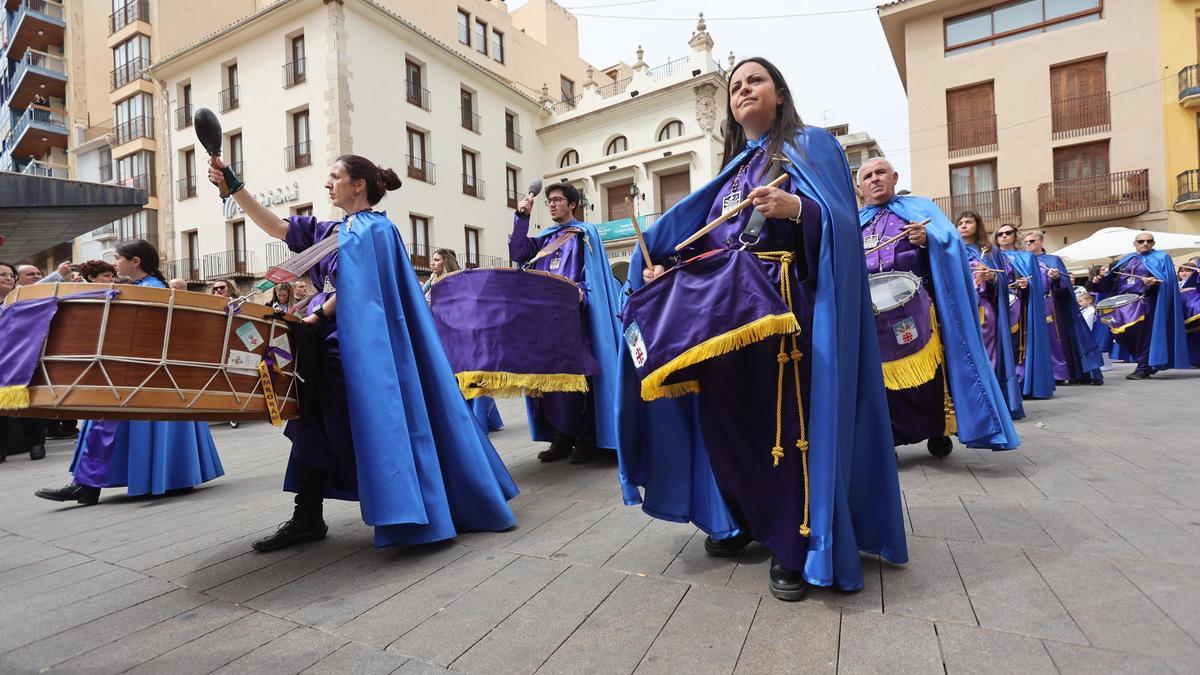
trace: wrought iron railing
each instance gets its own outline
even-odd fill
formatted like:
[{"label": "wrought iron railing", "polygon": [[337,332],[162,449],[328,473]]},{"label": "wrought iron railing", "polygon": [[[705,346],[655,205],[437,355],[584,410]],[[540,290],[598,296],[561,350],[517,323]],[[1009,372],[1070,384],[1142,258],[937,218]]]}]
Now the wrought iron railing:
[{"label": "wrought iron railing", "polygon": [[56,164],[45,162],[38,160],[32,160],[21,170],[21,174],[45,177],[62,178],[69,178],[69,168],[65,165]]},{"label": "wrought iron railing", "polygon": [[506,129],[506,146],[511,149],[515,150],[519,152],[522,151],[522,139],[521,135],[510,129]]},{"label": "wrought iron railing", "polygon": [[601,98],[608,98],[623,93],[627,90],[632,78],[625,78],[608,85],[598,88],[597,92]]},{"label": "wrought iron railing", "polygon": [[153,118],[149,116],[142,116],[133,118],[116,126],[114,130],[115,144],[120,145],[139,138],[143,138],[154,139]]},{"label": "wrought iron railing", "polygon": [[970,211],[977,213],[989,227],[999,223],[1011,223],[1020,227],[1021,221],[1021,189],[1017,187],[987,191],[983,191],[940,197],[933,200],[950,221],[954,222],[963,212]]},{"label": "wrought iron railing", "polygon": [[191,176],[187,176],[176,181],[176,185],[177,199],[181,201],[187,199],[197,197],[197,183],[196,176]]},{"label": "wrought iron railing", "polygon": [[994,114],[978,118],[947,123],[947,130],[948,153],[950,157],[997,151],[997,140],[996,117]]},{"label": "wrought iron railing", "polygon": [[189,105],[179,107],[175,109],[176,130],[179,130],[193,125],[193,106],[189,104]]},{"label": "wrought iron railing", "polygon": [[425,272],[427,273],[431,271],[431,264],[432,254],[437,249],[427,244],[421,244],[407,243],[406,245],[410,258],[412,264],[416,271]]},{"label": "wrought iron railing", "polygon": [[1042,183],[1038,189],[1039,215],[1040,224],[1044,226],[1084,222],[1092,222],[1129,217],[1149,211],[1148,169],[1141,169],[1075,179]]},{"label": "wrought iron railing", "polygon": [[669,61],[663,65],[652,68],[647,71],[647,75],[656,81],[662,80],[683,72],[690,61],[690,57],[685,57],[680,58]]},{"label": "wrought iron railing", "polygon": [[312,165],[311,142],[304,142],[285,147],[286,165],[287,169],[291,170]]},{"label": "wrought iron railing", "polygon": [[406,155],[407,175],[411,178],[431,184],[435,184],[435,174],[436,164],[410,155]]},{"label": "wrought iron railing", "polygon": [[166,262],[162,267],[162,272],[165,277],[169,279],[179,278],[190,284],[202,283],[204,279],[202,273],[201,260],[197,258],[184,258]]},{"label": "wrought iron railing", "polygon": [[462,174],[462,193],[481,199],[485,199],[485,195],[484,191],[485,181],[479,179],[475,176],[466,174]]},{"label": "wrought iron railing", "polygon": [[1182,204],[1190,202],[1196,202],[1200,201],[1200,170],[1193,169],[1185,171],[1177,175],[1177,197],[1175,203],[1177,207]]},{"label": "wrought iron railing", "polygon": [[109,17],[109,34],[112,35],[122,28],[129,24],[139,20],[149,22],[149,0],[130,0],[114,12]]},{"label": "wrought iron railing", "polygon": [[1178,72],[1178,97],[1180,101],[1190,97],[1200,95],[1200,65],[1194,64],[1185,67]]},{"label": "wrought iron railing", "polygon": [[303,56],[293,61],[283,65],[283,73],[284,81],[283,85],[285,89],[290,88],[306,81],[306,60]]},{"label": "wrought iron railing", "polygon": [[481,133],[482,125],[481,116],[464,108],[461,112],[461,124],[463,128],[470,130],[478,134]]},{"label": "wrought iron railing", "polygon": [[265,253],[266,265],[268,269],[278,266],[290,258],[292,254],[286,243],[282,241],[273,241],[267,243]]},{"label": "wrought iron railing", "polygon": [[230,278],[246,278],[259,276],[255,263],[254,251],[243,249],[226,251],[203,255],[203,273],[205,279]]},{"label": "wrought iron railing", "polygon": [[235,85],[223,90],[219,94],[220,108],[221,112],[227,112],[240,107],[239,86]]},{"label": "wrought iron railing", "polygon": [[430,91],[422,87],[417,83],[412,80],[406,79],[406,98],[408,102],[421,108],[427,111],[431,110],[430,99]]},{"label": "wrought iron railing", "polygon": [[562,114],[574,109],[575,109],[582,98],[582,94],[567,98],[565,98],[552,106],[552,111],[556,114]]},{"label": "wrought iron railing", "polygon": [[1101,93],[1052,101],[1052,138],[1055,140],[1103,132],[1111,130],[1110,101],[1109,91]]},{"label": "wrought iron railing", "polygon": [[110,91],[114,91],[141,77],[145,77],[144,71],[149,67],[150,63],[149,59],[142,57],[136,57],[111,71],[110,76]]}]

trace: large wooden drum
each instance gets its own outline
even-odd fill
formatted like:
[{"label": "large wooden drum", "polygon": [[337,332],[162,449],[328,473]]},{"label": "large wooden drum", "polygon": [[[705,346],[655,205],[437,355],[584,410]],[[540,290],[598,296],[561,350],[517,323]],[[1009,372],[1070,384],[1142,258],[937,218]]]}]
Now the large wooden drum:
[{"label": "large wooden drum", "polygon": [[259,363],[267,356],[279,366],[269,381],[282,420],[298,417],[298,381],[294,374],[297,358],[291,332],[300,322],[294,317],[281,315],[266,306],[198,293],[142,286],[59,283],[19,287],[5,298],[6,306],[57,295],[60,299],[29,388],[30,408],[3,414],[43,418],[225,421],[270,419]]}]

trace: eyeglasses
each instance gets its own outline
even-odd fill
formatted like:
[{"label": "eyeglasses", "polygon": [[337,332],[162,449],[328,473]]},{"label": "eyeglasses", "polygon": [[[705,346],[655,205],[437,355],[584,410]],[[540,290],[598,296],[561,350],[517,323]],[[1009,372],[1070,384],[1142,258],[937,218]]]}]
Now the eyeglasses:
[{"label": "eyeglasses", "polygon": [[546,200],[547,205],[552,205],[556,203],[565,203],[568,201],[562,197],[553,197]]},{"label": "eyeglasses", "polygon": [[1155,240],[1151,239],[1140,239],[1135,241],[1135,243],[1140,244],[1153,244]]},{"label": "eyeglasses", "polygon": [[1000,231],[996,232],[996,237],[1002,237],[1013,236],[1015,235],[1015,231]]}]

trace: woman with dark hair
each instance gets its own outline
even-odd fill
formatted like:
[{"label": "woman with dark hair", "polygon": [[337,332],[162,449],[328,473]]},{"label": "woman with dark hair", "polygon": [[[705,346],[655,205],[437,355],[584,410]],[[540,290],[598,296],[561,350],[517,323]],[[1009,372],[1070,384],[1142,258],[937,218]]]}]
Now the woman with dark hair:
[{"label": "woman with dark hair", "polygon": [[[97,504],[101,488],[127,486],[128,495],[164,494],[170,491],[188,489],[221,476],[225,473],[206,422],[99,421],[87,420],[81,428],[71,469],[75,479],[62,489],[38,489],[35,496],[55,501],[76,501],[85,505]],[[166,283],[159,271],[159,254],[146,240],[127,240],[117,246],[116,270],[119,275],[130,278],[132,285],[166,289]]]},{"label": "woman with dark hair", "polygon": [[105,284],[114,282],[117,274],[117,268],[111,264],[101,260],[92,260],[80,265],[78,271],[84,282],[91,283],[101,283]]},{"label": "woman with dark hair", "polygon": [[993,247],[987,258],[990,267],[1004,270],[1009,279],[1008,288],[1020,298],[1020,309],[1014,313],[1017,329],[1012,332],[1015,376],[1020,383],[1024,398],[1048,399],[1053,396],[1055,389],[1045,308],[1045,292],[1041,283],[1042,274],[1038,261],[1031,253],[1018,249],[1019,227],[1006,223],[997,227],[991,238]]},{"label": "woman with dark hair", "polygon": [[303,321],[315,329],[318,360],[305,374],[305,395],[318,397],[314,413],[289,422],[284,433],[293,443],[283,489],[296,493],[294,515],[274,534],[252,544],[257,551],[269,551],[327,536],[322,506],[324,497],[359,501],[364,521],[374,526],[376,546],[418,544],[451,538],[463,530],[505,530],[516,524],[507,502],[518,490],[486,435],[473,420],[435,330],[432,317],[396,226],[373,207],[402,183],[395,173],[357,155],[342,155],[331,166],[325,186],[333,205],[346,213],[341,221],[319,221],[314,216],[295,215],[283,220],[256,201],[235,174],[218,158],[210,158],[209,180],[234,199],[266,234],[286,242],[291,250],[304,256],[293,271],[310,279],[316,292],[308,300]]},{"label": "woman with dark hair", "polygon": [[[645,502],[645,511],[663,519],[694,522],[709,534],[705,547],[711,556],[736,558],[751,540],[760,542],[774,554],[768,577],[772,594],[782,600],[801,600],[809,583],[853,592],[864,586],[859,550],[880,555],[893,564],[908,562],[897,472],[859,230],[855,194],[844,152],[830,132],[802,124],[790,89],[776,67],[763,58],[740,61],[730,72],[725,153],[728,163],[714,180],[674,206],[645,233],[654,268],[628,280],[634,290],[664,274],[666,266],[680,266],[676,245],[744,199],[753,204],[697,240],[683,255],[708,254],[677,269],[759,269],[789,308],[801,330],[758,342],[747,332],[746,347],[694,363],[695,397],[682,387],[666,394],[681,397],[642,403],[633,359],[623,359],[621,477],[627,503]],[[745,280],[726,279],[706,285],[714,307]],[[683,325],[720,319],[690,305],[687,316],[662,317]],[[635,250],[629,268],[644,269],[641,251]],[[788,177],[778,188],[767,185],[778,171]],[[634,304],[626,301],[626,321]]]}]

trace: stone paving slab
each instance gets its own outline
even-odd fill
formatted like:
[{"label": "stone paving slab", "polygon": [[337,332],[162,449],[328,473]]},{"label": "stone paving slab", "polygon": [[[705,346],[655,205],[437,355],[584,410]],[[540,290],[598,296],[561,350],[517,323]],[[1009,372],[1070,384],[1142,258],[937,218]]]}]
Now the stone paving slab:
[{"label": "stone paving slab", "polygon": [[133,673],[562,673],[705,672],[1200,673],[1200,453],[1186,419],[1193,418],[1200,372],[1169,372],[1146,382],[1127,382],[1119,364],[1104,387],[1063,387],[1051,401],[1028,401],[1020,451],[995,453],[958,447],[944,460],[933,459],[918,445],[898,449],[911,563],[896,567],[863,555],[864,589],[855,593],[813,588],[803,603],[779,603],[768,594],[769,551],[755,544],[735,558],[712,559],[703,550],[704,535],[689,525],[660,521],[622,503],[612,455],[584,466],[537,462],[520,401],[500,402],[508,427],[490,436],[523,492],[512,503],[519,525],[506,533],[466,533],[453,542],[403,549],[376,549],[354,503],[327,502],[328,540],[264,556],[248,546],[290,516],[291,497],[279,492],[288,445],[277,429],[265,424],[212,427],[228,475],[191,492],[166,498],[128,498],[106,489],[100,505],[85,508],[36,500],[33,489],[65,483],[72,443],[52,441],[45,462],[13,456],[0,470],[0,664],[0,672]]}]

